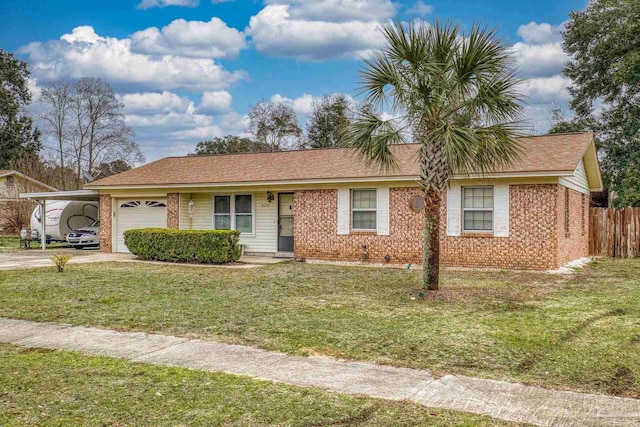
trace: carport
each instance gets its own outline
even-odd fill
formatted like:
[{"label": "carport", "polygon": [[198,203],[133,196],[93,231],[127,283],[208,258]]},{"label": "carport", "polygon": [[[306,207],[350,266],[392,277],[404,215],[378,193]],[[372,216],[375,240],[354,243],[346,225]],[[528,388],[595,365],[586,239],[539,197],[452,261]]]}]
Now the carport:
[{"label": "carport", "polygon": [[41,246],[42,250],[46,250],[46,207],[47,201],[92,201],[99,202],[99,195],[97,190],[73,190],[71,191],[41,192],[35,193],[22,193],[18,196],[23,199],[34,200],[40,205],[43,213],[42,217],[40,235],[45,237],[41,238]]}]

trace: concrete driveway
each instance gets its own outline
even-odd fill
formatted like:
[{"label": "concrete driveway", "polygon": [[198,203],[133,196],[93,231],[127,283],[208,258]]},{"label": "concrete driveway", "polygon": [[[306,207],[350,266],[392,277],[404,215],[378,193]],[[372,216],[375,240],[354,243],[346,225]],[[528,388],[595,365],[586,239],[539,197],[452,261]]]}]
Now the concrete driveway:
[{"label": "concrete driveway", "polygon": [[55,267],[50,258],[55,254],[62,252],[72,255],[73,258],[69,261],[69,264],[78,264],[109,261],[122,261],[135,259],[135,256],[128,254],[111,254],[103,253],[96,249],[80,250],[64,248],[66,249],[49,249],[44,251],[37,249],[21,250],[13,252],[0,252],[0,270],[18,269],[40,267]]}]

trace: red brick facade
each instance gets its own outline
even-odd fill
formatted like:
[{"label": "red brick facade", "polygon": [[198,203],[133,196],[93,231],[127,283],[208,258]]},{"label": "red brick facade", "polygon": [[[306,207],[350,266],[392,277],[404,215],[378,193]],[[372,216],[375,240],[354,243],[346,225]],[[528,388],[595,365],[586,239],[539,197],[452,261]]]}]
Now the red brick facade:
[{"label": "red brick facade", "polygon": [[390,235],[381,237],[374,232],[361,232],[344,235],[337,235],[337,190],[303,190],[295,192],[294,214],[295,222],[295,254],[299,257],[310,259],[361,261],[366,253],[370,262],[382,262],[388,254],[391,263],[415,263],[421,261],[422,216],[408,208],[411,195],[417,193],[416,189],[406,188],[404,189],[392,189],[389,196],[390,210]]},{"label": "red brick facade", "polygon": [[[558,255],[559,265],[564,265],[569,262],[584,257],[588,253],[589,243],[589,235],[588,231],[589,223],[589,197],[578,192],[558,185],[557,210],[558,232],[557,236],[558,244]],[[568,205],[568,232],[565,226],[565,209]],[[565,205],[565,196],[567,189],[569,196],[569,204]]]},{"label": "red brick facade", "polygon": [[110,194],[100,194],[99,199],[100,234],[100,252],[112,253],[112,200]]},{"label": "red brick facade", "polygon": [[517,269],[537,269],[541,270],[557,268],[557,250],[556,205],[557,185],[511,185],[509,191],[509,237],[496,237],[484,235],[466,235],[462,233],[460,237],[446,237],[446,217],[442,214],[441,227],[441,263],[448,266],[479,267],[491,267]]},{"label": "red brick facade", "polygon": [[172,229],[179,229],[179,193],[167,193],[167,228]]},{"label": "red brick facade", "polygon": [[[443,203],[441,227],[441,263],[447,266],[486,267],[545,270],[554,269],[570,261],[588,255],[588,197],[569,189],[570,230],[567,236],[564,230],[564,186],[549,185],[511,185],[509,194],[510,202],[510,216],[509,237],[497,237],[464,233],[459,237],[446,236],[446,199]],[[390,220],[390,235],[382,236],[372,233],[353,233],[346,235],[337,235],[337,190],[302,190],[295,193],[294,215],[296,223],[295,236],[295,253],[299,258],[313,259],[359,261],[365,258],[370,262],[383,263],[388,255],[390,263],[420,263],[422,254],[422,237],[423,215],[412,210],[408,205],[412,196],[421,194],[417,188],[391,188],[389,198]]]}]

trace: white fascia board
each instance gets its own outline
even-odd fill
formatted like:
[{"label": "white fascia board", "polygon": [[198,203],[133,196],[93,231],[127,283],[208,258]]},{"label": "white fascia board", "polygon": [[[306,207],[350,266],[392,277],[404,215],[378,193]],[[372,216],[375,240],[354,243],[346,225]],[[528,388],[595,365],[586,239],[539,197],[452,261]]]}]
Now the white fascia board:
[{"label": "white fascia board", "polygon": [[[104,186],[91,186],[91,189],[100,190],[122,190],[159,188],[205,188],[228,187],[244,187],[285,186],[319,184],[336,184],[367,183],[392,182],[419,182],[419,176],[400,176],[398,177],[379,177],[357,178],[329,179],[322,179],[286,181],[231,182],[215,183],[169,184],[118,185]],[[547,171],[543,172],[520,172],[488,174],[483,175],[479,174],[469,175],[457,175],[452,179],[492,179],[546,177],[572,176],[573,171]]]}]

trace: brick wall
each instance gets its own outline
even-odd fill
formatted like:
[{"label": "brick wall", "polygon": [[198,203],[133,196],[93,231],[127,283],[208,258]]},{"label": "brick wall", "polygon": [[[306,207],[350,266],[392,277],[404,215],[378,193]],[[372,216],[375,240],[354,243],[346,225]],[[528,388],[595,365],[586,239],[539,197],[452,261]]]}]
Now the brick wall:
[{"label": "brick wall", "polygon": [[303,190],[295,192],[294,214],[295,220],[295,256],[310,259],[356,261],[363,260],[363,245],[367,246],[369,262],[383,262],[386,255],[390,256],[390,263],[419,263],[421,259],[422,223],[422,215],[411,210],[408,203],[411,194],[419,194],[418,189],[390,189],[390,236],[378,236],[375,232],[357,233],[337,235],[337,190]]},{"label": "brick wall", "polygon": [[112,200],[110,194],[100,194],[99,199],[100,234],[100,252],[112,253]]},{"label": "brick wall", "polygon": [[517,269],[553,269],[557,267],[556,258],[557,239],[556,216],[556,207],[557,185],[511,185],[509,193],[509,208],[510,212],[509,237],[499,237],[463,234],[459,237],[446,237],[446,217],[442,214],[441,229],[441,261],[443,265],[470,267],[491,267]]},{"label": "brick wall", "polygon": [[[565,190],[557,185],[510,185],[510,237],[495,237],[483,235],[465,234],[459,237],[446,237],[445,199],[443,205],[441,225],[441,264],[449,266],[511,268],[516,269],[554,269],[571,260],[586,256],[588,249],[588,217],[584,217],[586,233],[582,234],[581,198],[578,192],[571,192],[571,236],[564,237],[563,222],[559,222],[560,209],[565,205],[559,196]],[[409,202],[412,196],[421,194],[417,188],[391,188],[390,193],[390,236],[379,236],[374,233],[354,233],[347,235],[337,235],[337,190],[305,190],[295,192],[294,214],[296,223],[295,238],[295,256],[310,259],[361,261],[363,254],[363,245],[367,245],[369,262],[383,262],[386,255],[391,257],[390,263],[420,263],[422,255],[422,237],[423,215],[410,209]],[[559,257],[559,247],[562,253]]]},{"label": "brick wall", "polygon": [[179,222],[179,193],[167,193],[167,228],[174,229],[179,229],[180,225]]},{"label": "brick wall", "polygon": [[[558,245],[558,265],[562,266],[573,260],[575,260],[588,255],[589,235],[588,231],[589,221],[589,197],[581,193],[571,189],[567,189],[559,185],[557,189],[558,193],[557,213],[558,229],[557,237]],[[569,196],[569,201],[568,205],[569,211],[569,231],[566,233],[565,224],[565,198],[567,191]]]}]

